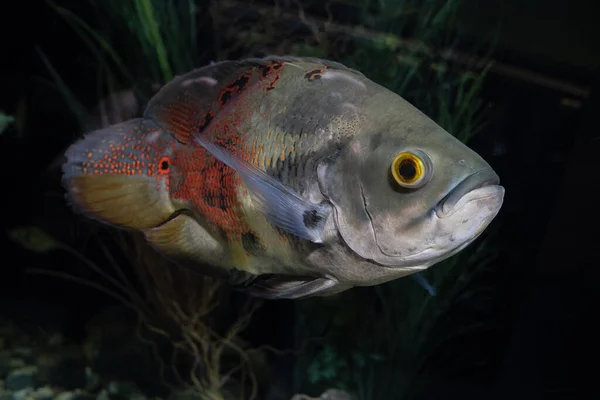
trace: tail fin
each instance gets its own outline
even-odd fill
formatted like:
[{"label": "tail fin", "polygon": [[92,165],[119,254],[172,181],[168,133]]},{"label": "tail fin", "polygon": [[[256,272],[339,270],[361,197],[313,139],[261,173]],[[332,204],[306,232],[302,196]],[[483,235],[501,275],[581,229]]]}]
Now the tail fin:
[{"label": "tail fin", "polygon": [[170,163],[170,138],[150,119],[138,118],[91,132],[82,139],[70,146],[65,155],[67,160],[63,165],[63,185],[67,192],[67,199],[73,206],[76,211],[99,221],[124,228],[143,230],[155,227],[168,220],[176,210],[169,197],[168,187]]}]

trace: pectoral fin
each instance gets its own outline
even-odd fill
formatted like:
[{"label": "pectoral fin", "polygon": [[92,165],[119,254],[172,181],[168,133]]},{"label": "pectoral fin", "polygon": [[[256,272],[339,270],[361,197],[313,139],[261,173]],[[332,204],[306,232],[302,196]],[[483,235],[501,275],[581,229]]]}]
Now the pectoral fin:
[{"label": "pectoral fin", "polygon": [[165,223],[157,227],[144,231],[146,239],[150,244],[167,257],[177,263],[183,266],[214,277],[226,278],[226,274],[225,270],[217,267],[211,267],[220,259],[224,259],[225,253],[220,243],[216,240],[194,220],[189,216],[185,214],[179,214]]},{"label": "pectoral fin", "polygon": [[326,296],[335,294],[347,289],[348,287],[326,278],[318,278],[275,275],[276,276],[262,277],[256,278],[249,286],[239,289],[253,296],[269,299],[298,299],[316,296]]},{"label": "pectoral fin", "polygon": [[216,239],[190,216],[186,214],[179,214],[160,226],[148,230],[144,232],[147,241],[155,248],[169,259],[183,267],[214,278],[221,279],[233,285],[237,285],[241,282],[249,282],[255,275],[233,268],[231,257],[220,242]]},{"label": "pectoral fin", "polygon": [[263,211],[274,225],[290,233],[319,244],[323,241],[325,223],[331,212],[331,207],[326,204],[315,204],[302,198],[291,189],[263,171],[213,143],[198,135],[196,141],[219,160],[233,169],[239,174],[243,182],[255,195]]}]

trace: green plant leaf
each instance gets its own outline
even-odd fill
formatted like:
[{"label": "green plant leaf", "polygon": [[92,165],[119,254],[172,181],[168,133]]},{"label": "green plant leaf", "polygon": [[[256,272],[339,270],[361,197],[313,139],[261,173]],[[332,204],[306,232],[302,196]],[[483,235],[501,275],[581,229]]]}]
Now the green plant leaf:
[{"label": "green plant leaf", "polygon": [[6,114],[4,112],[0,111],[0,134],[2,134],[8,127],[11,124],[15,121],[14,117]]},{"label": "green plant leaf", "polygon": [[61,248],[62,244],[50,235],[40,228],[36,226],[19,226],[8,231],[9,238],[23,247],[30,251],[38,253],[44,253]]}]

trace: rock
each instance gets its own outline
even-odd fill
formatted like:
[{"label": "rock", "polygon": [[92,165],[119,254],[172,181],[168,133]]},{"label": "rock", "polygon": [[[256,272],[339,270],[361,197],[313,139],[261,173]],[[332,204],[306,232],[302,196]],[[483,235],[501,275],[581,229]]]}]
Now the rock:
[{"label": "rock", "polygon": [[60,346],[64,344],[64,338],[62,334],[58,332],[56,332],[48,338],[47,344],[52,347],[56,347]]},{"label": "rock", "polygon": [[86,389],[89,391],[95,391],[101,384],[101,376],[96,373],[88,366],[86,366],[85,371],[86,385]]},{"label": "rock", "polygon": [[2,337],[4,342],[4,346],[9,347],[10,345],[11,339],[12,339],[19,335],[17,335],[17,328],[14,324],[14,323],[6,321],[0,321],[0,337]]},{"label": "rock", "polygon": [[70,391],[66,391],[59,394],[55,397],[55,400],[74,400],[75,395],[74,394],[74,393]]},{"label": "rock", "polygon": [[111,399],[143,400],[147,399],[146,395],[142,391],[137,384],[132,381],[111,381],[108,386],[108,391]]},{"label": "rock", "polygon": [[32,348],[23,346],[18,346],[20,347],[14,347],[12,350],[13,355],[19,356],[19,357],[27,362],[31,362],[32,361],[34,352]]},{"label": "rock", "polygon": [[22,400],[29,399],[29,395],[33,392],[33,388],[29,387],[17,391],[13,393],[13,399],[16,400]]},{"label": "rock", "polygon": [[[139,336],[136,315],[123,307],[112,307],[106,309],[92,318],[87,325],[87,336],[83,345],[87,359],[87,363],[95,373],[112,380],[119,381],[131,380],[136,382],[139,386],[144,388],[144,392],[151,396],[165,395],[168,391],[161,379],[160,367],[154,356],[151,346],[141,340]],[[156,345],[161,349],[164,344],[170,347],[171,343],[157,341]],[[145,337],[149,332],[144,334]]]},{"label": "rock", "polygon": [[321,396],[321,400],[353,400],[353,398],[347,393],[343,391],[336,389],[328,389],[328,390],[324,392]]},{"label": "rock", "polygon": [[0,376],[4,376],[8,374],[12,370],[24,367],[26,363],[24,359],[11,357],[11,352],[7,351],[0,351]]},{"label": "rock", "polygon": [[26,366],[28,364],[21,358],[10,358],[8,363],[8,367],[12,370],[22,368]]},{"label": "rock", "polygon": [[52,400],[54,396],[54,390],[48,386],[44,386],[37,389],[32,393],[30,397],[35,400]]},{"label": "rock", "polygon": [[38,366],[26,366],[13,371],[7,376],[5,384],[6,388],[10,390],[16,391],[27,388],[35,387],[37,384]]},{"label": "rock", "polygon": [[44,352],[39,355],[36,361],[36,363],[39,369],[39,380],[44,383],[50,383],[56,370],[60,368],[60,364],[62,363],[62,356],[58,353],[54,353]]},{"label": "rock", "polygon": [[59,394],[53,399],[57,400],[95,400],[95,397],[85,391],[80,389],[77,389],[73,391],[66,391]]},{"label": "rock", "polygon": [[9,365],[10,357],[10,353],[7,351],[0,350],[0,376],[5,376],[8,372],[10,370]]},{"label": "rock", "polygon": [[13,400],[13,395],[12,391],[8,391],[0,388],[0,400]]},{"label": "rock", "polygon": [[79,390],[75,392],[75,396],[74,400],[95,400],[95,399],[94,395],[91,394],[81,390]]},{"label": "rock", "polygon": [[112,399],[116,397],[131,400],[146,400],[146,396],[142,392],[140,388],[133,382],[129,381],[110,381],[107,387],[109,396]]},{"label": "rock", "polygon": [[110,398],[107,390],[106,389],[102,389],[97,395],[96,400],[110,400]]},{"label": "rock", "polygon": [[54,397],[54,391],[51,387],[47,386],[43,386],[43,387],[36,389],[33,393],[32,392],[30,397],[34,400],[52,400]]},{"label": "rock", "polygon": [[322,393],[320,397],[311,397],[307,395],[301,394],[297,394],[292,397],[291,400],[354,400],[349,394],[343,391],[336,389],[329,389]]},{"label": "rock", "polygon": [[60,351],[45,352],[39,355],[37,359],[37,364],[39,368],[39,381],[44,383],[62,387],[69,390],[86,386],[86,378],[85,373],[86,361],[81,348],[73,345],[71,346],[65,346],[61,347]]}]

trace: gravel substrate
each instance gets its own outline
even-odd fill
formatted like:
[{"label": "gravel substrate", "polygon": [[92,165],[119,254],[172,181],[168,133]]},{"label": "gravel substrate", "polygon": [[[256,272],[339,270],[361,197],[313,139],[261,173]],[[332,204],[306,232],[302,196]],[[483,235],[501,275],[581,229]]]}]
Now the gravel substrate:
[{"label": "gravel substrate", "polygon": [[66,342],[60,333],[49,334],[45,332],[34,337],[18,328],[13,322],[0,320],[0,400],[126,400],[148,400],[141,390],[134,382],[103,379],[91,369],[87,360],[84,347],[80,344]]}]

